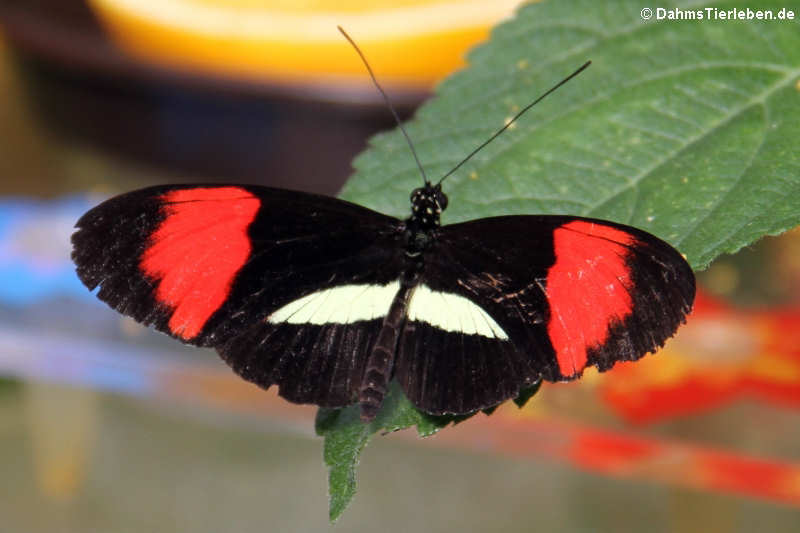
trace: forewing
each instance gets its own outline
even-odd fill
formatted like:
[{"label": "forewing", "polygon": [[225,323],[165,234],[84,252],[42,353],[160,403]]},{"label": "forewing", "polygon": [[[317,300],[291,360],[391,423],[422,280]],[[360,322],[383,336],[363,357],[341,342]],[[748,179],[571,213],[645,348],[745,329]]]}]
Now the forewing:
[{"label": "forewing", "polygon": [[112,198],[86,213],[77,223],[78,230],[73,236],[73,256],[79,277],[90,290],[100,286],[98,297],[119,311],[191,344],[217,345],[292,300],[321,289],[346,283],[387,283],[397,278],[396,255],[400,253],[399,220],[332,198],[298,192],[251,186],[214,186],[182,185],[148,188]]},{"label": "forewing", "polygon": [[412,402],[423,409],[435,412],[462,412],[484,408],[512,397],[541,377],[553,381],[576,378],[591,364],[604,371],[620,360],[635,360],[661,346],[673,334],[691,308],[695,290],[693,273],[683,257],[668,244],[641,230],[611,222],[564,216],[508,216],[483,219],[442,227],[427,256],[421,283],[437,294],[461,296],[481,309],[495,321],[505,336],[461,332],[459,326],[433,327],[441,311],[432,309],[426,318],[413,322],[402,342],[396,374]]}]

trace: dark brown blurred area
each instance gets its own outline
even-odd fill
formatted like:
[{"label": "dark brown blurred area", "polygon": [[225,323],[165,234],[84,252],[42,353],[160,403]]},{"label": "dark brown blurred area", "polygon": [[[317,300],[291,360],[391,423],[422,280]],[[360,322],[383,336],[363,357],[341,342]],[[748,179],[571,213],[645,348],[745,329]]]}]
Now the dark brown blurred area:
[{"label": "dark brown blurred area", "polygon": [[[213,181],[258,183],[335,195],[351,172],[350,160],[365,147],[368,136],[395,125],[372,87],[357,87],[350,93],[318,86],[308,87],[227,80],[149,66],[125,55],[113,45],[83,0],[0,0],[0,22],[2,26],[0,88],[5,96],[0,102],[0,194],[25,194],[49,196],[93,188],[120,190],[173,181]],[[407,117],[425,94],[404,92],[392,94],[401,116]]]}]

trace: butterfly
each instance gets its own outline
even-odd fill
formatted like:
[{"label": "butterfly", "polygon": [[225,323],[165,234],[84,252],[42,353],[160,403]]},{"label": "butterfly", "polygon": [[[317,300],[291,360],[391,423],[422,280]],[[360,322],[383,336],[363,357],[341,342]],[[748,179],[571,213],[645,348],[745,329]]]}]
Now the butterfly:
[{"label": "butterfly", "polygon": [[340,199],[308,193],[251,185],[164,185],[130,192],[105,201],[79,218],[72,239],[74,260],[80,280],[112,308],[191,345],[213,347],[239,376],[266,389],[277,384],[280,395],[290,401],[338,408],[358,403],[363,421],[374,419],[394,378],[416,408],[434,415],[473,413],[515,397],[542,381],[575,380],[590,365],[606,371],[618,361],[633,361],[663,345],[690,313],[695,295],[695,278],[684,257],[667,243],[642,230],[609,221],[565,215],[500,216],[441,226],[440,218],[449,203],[440,181],[434,184],[425,178],[423,186],[412,191],[410,216],[401,220]]}]

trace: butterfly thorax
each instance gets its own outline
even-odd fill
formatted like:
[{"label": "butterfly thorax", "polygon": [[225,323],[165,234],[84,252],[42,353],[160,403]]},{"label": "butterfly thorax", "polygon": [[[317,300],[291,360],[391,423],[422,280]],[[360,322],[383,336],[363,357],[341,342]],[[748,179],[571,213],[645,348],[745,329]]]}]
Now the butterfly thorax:
[{"label": "butterfly thorax", "polygon": [[412,207],[412,212],[411,217],[407,220],[407,224],[415,226],[422,231],[429,231],[439,226],[441,213],[446,209],[448,202],[447,196],[442,192],[440,184],[434,185],[426,181],[425,186],[414,190],[410,196]]},{"label": "butterfly thorax", "polygon": [[440,215],[447,206],[447,197],[441,190],[441,186],[426,182],[425,186],[414,190],[411,195],[412,215],[404,221],[404,264],[400,276],[400,290],[395,296],[383,321],[380,332],[367,360],[358,399],[360,405],[361,419],[366,422],[373,420],[384,400],[392,374],[401,334],[406,326],[406,317],[409,303],[419,283],[424,267],[425,252],[430,248],[435,239],[436,232],[440,225]]},{"label": "butterfly thorax", "polygon": [[447,196],[443,193],[439,184],[426,183],[424,187],[415,189],[411,194],[412,214],[405,222],[406,231],[405,240],[405,253],[407,257],[412,258],[420,257],[428,248],[433,240],[434,233],[440,225],[440,214],[446,209],[448,201]]}]

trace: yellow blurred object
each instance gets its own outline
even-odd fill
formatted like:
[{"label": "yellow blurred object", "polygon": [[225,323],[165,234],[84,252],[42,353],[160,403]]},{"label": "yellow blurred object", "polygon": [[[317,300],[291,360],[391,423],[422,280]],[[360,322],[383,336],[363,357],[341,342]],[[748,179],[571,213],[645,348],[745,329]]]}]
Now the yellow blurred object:
[{"label": "yellow blurred object", "polygon": [[37,484],[44,496],[55,501],[67,501],[75,497],[86,478],[89,459],[95,438],[98,414],[96,391],[31,382],[24,385],[28,419],[30,426],[32,456]]},{"label": "yellow blurred object", "polygon": [[379,79],[393,84],[414,87],[428,87],[463,64],[463,57],[468,48],[487,37],[490,27],[513,12],[521,0],[452,0],[439,2],[428,0],[338,0],[308,0],[304,2],[290,2],[286,0],[88,0],[110,33],[125,50],[138,57],[168,67],[254,80],[284,83],[349,83],[364,80],[364,69],[350,46],[335,28],[341,24],[365,52]]}]

